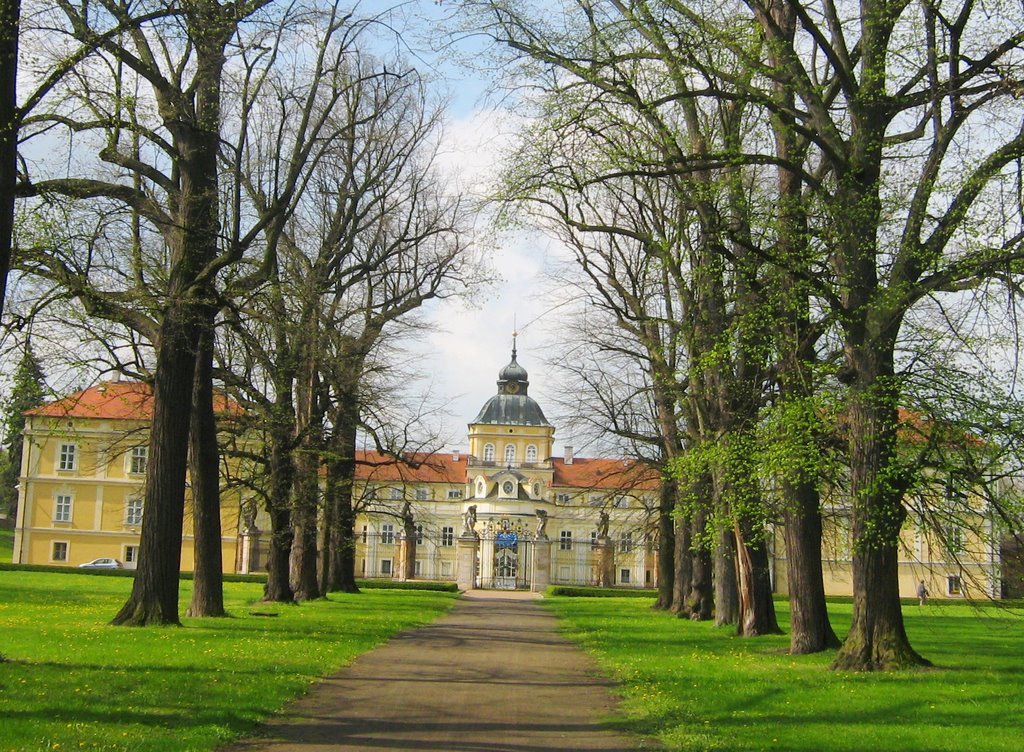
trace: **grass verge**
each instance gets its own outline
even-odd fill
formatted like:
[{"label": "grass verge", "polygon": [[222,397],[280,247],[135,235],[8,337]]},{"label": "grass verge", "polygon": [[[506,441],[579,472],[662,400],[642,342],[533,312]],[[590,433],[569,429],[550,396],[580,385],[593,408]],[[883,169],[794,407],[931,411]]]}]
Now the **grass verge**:
[{"label": "grass verge", "polygon": [[[131,591],[131,580],[118,577],[85,577],[72,574],[0,571],[0,631],[5,662],[0,663],[0,750],[89,750],[156,752],[210,750],[253,729],[258,722],[304,691],[310,684],[403,629],[430,622],[454,604],[453,594],[427,591],[370,590],[355,596],[340,594],[299,606],[255,603],[263,591],[260,583],[226,583],[225,602],[233,617],[222,619],[183,619],[183,628],[120,628],[106,625]],[[182,603],[187,603],[190,583],[182,582]]]},{"label": "grass verge", "polygon": [[0,563],[8,563],[12,561],[13,553],[13,545],[14,531],[6,528],[0,527]]},{"label": "grass verge", "polygon": [[[569,636],[583,645],[618,683],[622,701],[615,727],[660,739],[669,750],[830,750],[985,751],[1020,750],[1024,741],[1024,621],[1018,613],[994,610],[982,612],[962,603],[904,607],[906,626],[912,645],[936,664],[935,668],[883,674],[858,674],[828,670],[833,653],[808,656],[788,656],[788,636],[743,639],[710,624],[685,621],[650,609],[651,600],[554,598],[544,602],[562,618]],[[841,635],[849,627],[851,608],[849,602],[829,604],[834,626]],[[786,603],[777,603],[784,628],[788,615]]]}]

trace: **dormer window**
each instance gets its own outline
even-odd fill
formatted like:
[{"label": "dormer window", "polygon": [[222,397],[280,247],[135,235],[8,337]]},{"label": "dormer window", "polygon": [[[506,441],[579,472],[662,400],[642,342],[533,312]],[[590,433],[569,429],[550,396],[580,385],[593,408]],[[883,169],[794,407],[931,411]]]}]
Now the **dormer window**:
[{"label": "dormer window", "polygon": [[510,480],[505,480],[502,485],[502,490],[503,494],[507,496],[511,496],[515,494],[516,488],[516,484]]},{"label": "dormer window", "polygon": [[486,493],[486,485],[484,480],[481,478],[477,480],[476,487],[476,497],[481,498],[485,497]]},{"label": "dormer window", "polygon": [[495,448],[493,444],[489,443],[484,445],[483,454],[483,462],[493,462],[495,457]]}]

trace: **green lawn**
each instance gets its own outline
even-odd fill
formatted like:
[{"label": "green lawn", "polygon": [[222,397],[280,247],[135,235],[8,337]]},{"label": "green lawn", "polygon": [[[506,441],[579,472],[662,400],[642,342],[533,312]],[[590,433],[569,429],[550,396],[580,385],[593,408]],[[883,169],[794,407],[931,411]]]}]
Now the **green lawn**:
[{"label": "green lawn", "polygon": [[[243,733],[303,691],[311,683],[402,629],[430,622],[454,603],[453,593],[370,589],[357,596],[333,595],[328,599],[297,606],[254,604],[262,592],[257,583],[226,583],[225,596],[232,619],[185,619],[183,628],[120,628],[107,625],[130,591],[132,579],[18,571],[0,571],[0,652],[8,661],[0,664],[0,750],[102,750],[107,751],[208,750]],[[188,583],[182,582],[182,604],[188,604]],[[278,616],[257,616],[252,612],[274,613]]]},{"label": "green lawn", "polygon": [[[614,722],[620,728],[661,739],[669,750],[883,750],[980,752],[1024,749],[1024,618],[1017,612],[976,611],[965,605],[905,606],[906,627],[913,646],[936,664],[936,668],[887,674],[838,673],[827,669],[832,655],[789,656],[787,636],[750,639],[735,638],[730,629],[716,629],[710,624],[685,621],[650,610],[650,600],[624,599],[553,598],[545,602],[565,620],[568,635],[582,643],[620,684],[623,718]],[[842,635],[850,623],[850,604],[830,604],[834,625]]]}]

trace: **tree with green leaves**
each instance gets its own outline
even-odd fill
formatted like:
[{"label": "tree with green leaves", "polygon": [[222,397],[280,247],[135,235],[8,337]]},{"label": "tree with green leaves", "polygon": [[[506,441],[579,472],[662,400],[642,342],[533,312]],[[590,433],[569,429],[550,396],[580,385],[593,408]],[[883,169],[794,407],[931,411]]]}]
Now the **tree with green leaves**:
[{"label": "tree with green leaves", "polygon": [[10,517],[15,517],[18,503],[18,484],[21,472],[25,412],[42,404],[47,393],[44,371],[32,348],[31,337],[26,337],[22,354],[14,373],[9,397],[4,404],[3,442],[4,454],[0,468],[0,508],[5,509]]}]

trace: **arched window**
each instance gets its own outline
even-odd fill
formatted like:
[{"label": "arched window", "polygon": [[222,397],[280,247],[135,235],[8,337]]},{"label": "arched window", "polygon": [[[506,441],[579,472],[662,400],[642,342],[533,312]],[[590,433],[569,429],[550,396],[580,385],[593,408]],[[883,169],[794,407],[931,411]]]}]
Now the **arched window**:
[{"label": "arched window", "polygon": [[489,443],[484,445],[483,456],[483,460],[486,462],[493,462],[495,455],[495,448],[493,444]]},{"label": "arched window", "polygon": [[505,463],[509,465],[515,463],[516,459],[516,449],[515,445],[511,444],[507,444],[505,448]]},{"label": "arched window", "polygon": [[525,461],[528,463],[535,463],[537,460],[537,447],[531,444],[527,446],[526,450],[526,454]]}]

